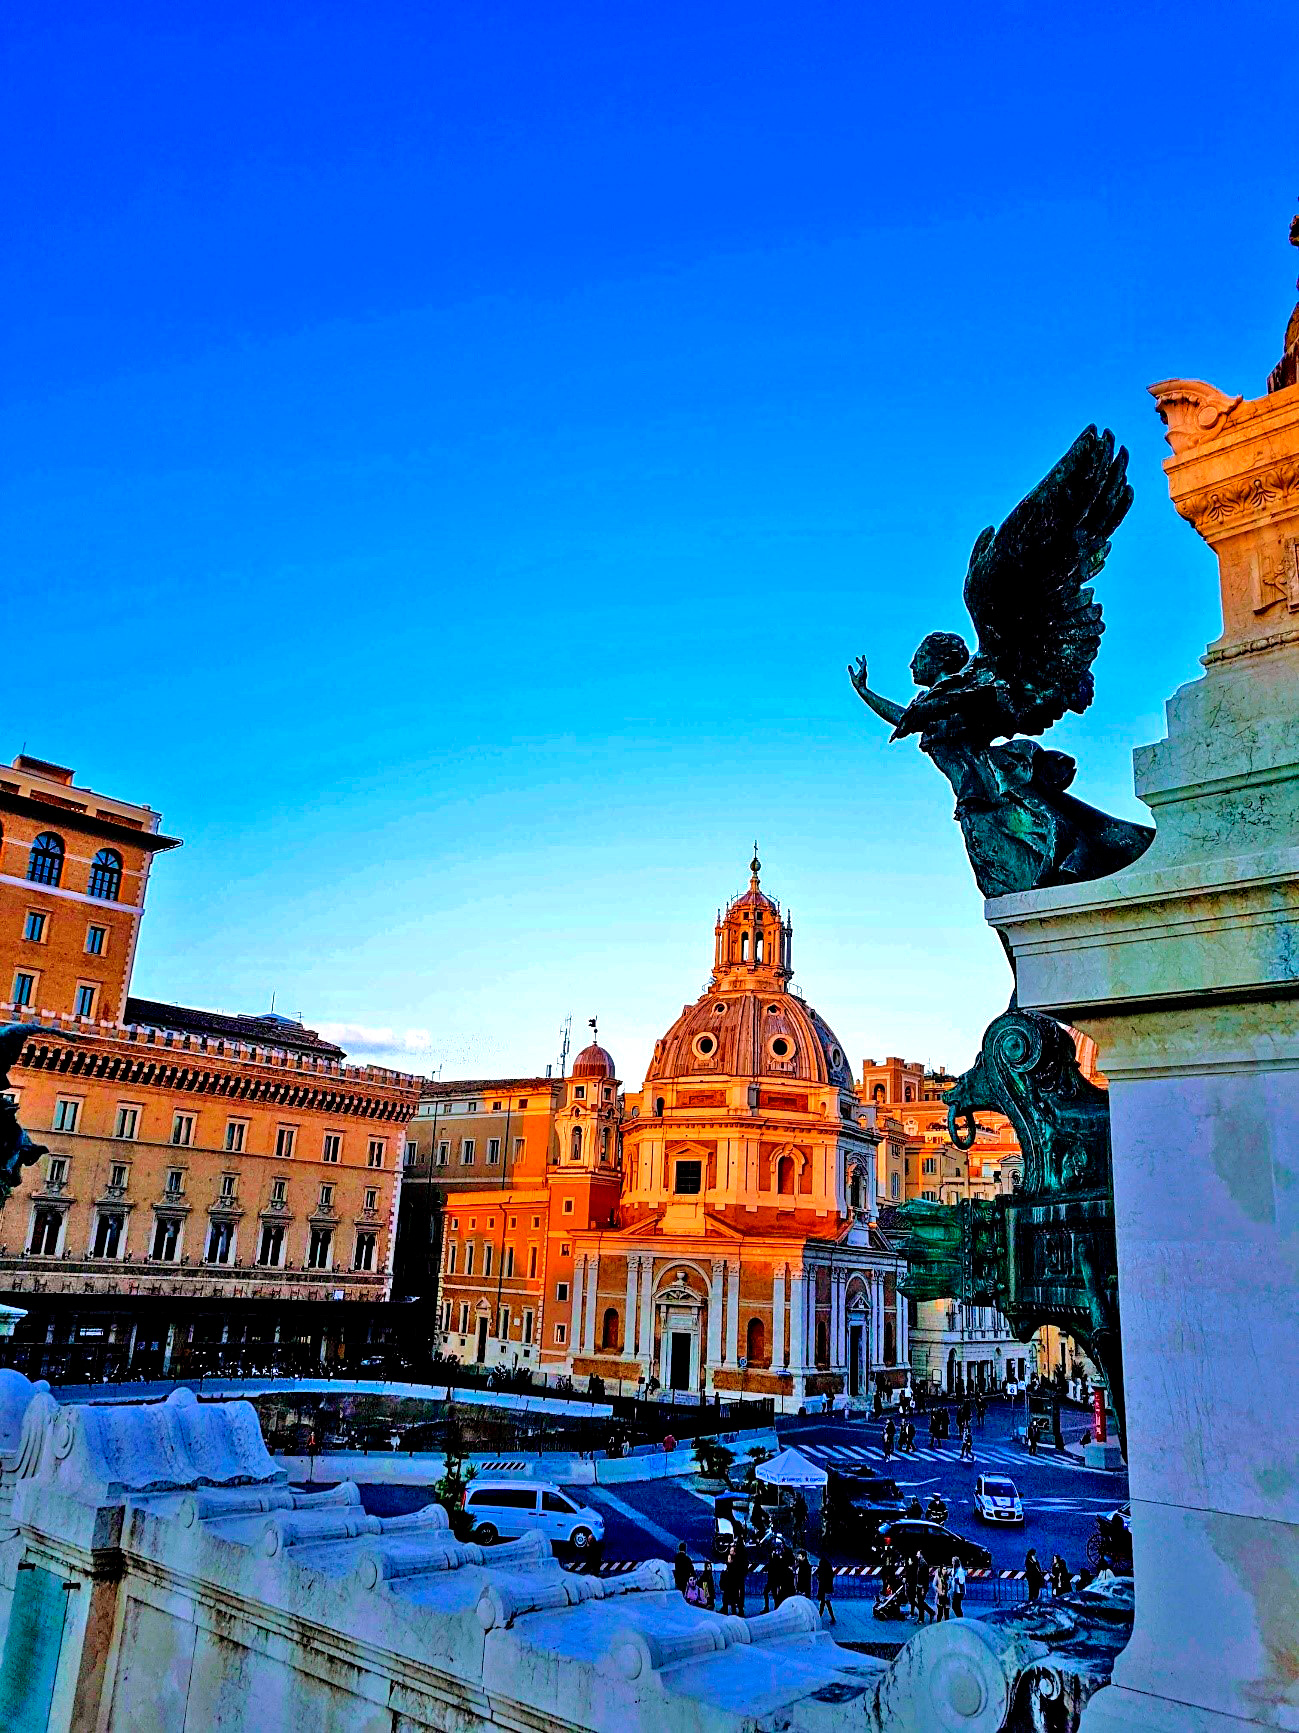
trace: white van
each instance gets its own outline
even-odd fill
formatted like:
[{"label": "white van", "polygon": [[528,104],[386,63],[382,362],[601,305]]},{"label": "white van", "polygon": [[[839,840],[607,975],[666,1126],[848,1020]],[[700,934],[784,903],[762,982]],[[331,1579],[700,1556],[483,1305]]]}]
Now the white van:
[{"label": "white van", "polygon": [[465,1492],[462,1507],[472,1523],[470,1538],[482,1544],[517,1538],[537,1529],[547,1536],[556,1554],[569,1553],[587,1559],[602,1550],[604,1535],[604,1518],[597,1512],[580,1505],[555,1483],[517,1477],[484,1477],[471,1481]]}]

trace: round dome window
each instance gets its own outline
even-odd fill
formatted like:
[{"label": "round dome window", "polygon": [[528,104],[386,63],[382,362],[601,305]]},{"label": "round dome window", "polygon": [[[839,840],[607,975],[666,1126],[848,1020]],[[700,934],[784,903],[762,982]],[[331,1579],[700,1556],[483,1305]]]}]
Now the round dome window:
[{"label": "round dome window", "polygon": [[793,1050],[793,1043],[787,1036],[778,1035],[773,1037],[769,1043],[769,1050],[773,1057],[779,1060],[785,1060],[792,1056]]},{"label": "round dome window", "polygon": [[725,1002],[718,1001],[714,1004],[712,1008],[715,1015],[720,1015],[725,1013],[726,1007]]},{"label": "round dome window", "polygon": [[711,1033],[703,1033],[695,1037],[693,1044],[693,1050],[700,1059],[709,1059],[717,1052],[717,1040]]},{"label": "round dome window", "polygon": [[836,1045],[831,1052],[831,1061],[833,1066],[837,1068],[843,1063],[843,1054],[841,1049]]}]

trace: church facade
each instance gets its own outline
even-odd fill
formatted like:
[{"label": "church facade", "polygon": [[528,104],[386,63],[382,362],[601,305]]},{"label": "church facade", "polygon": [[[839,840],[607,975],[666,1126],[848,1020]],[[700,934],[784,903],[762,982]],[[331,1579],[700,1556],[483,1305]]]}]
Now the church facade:
[{"label": "church facade", "polygon": [[[595,1042],[577,1057],[563,1094],[544,1170],[529,1175],[530,1186],[455,1195],[442,1275],[442,1319],[453,1322],[445,1346],[469,1359],[513,1360],[499,1336],[489,1348],[453,1326],[487,1311],[482,1247],[470,1253],[463,1230],[491,1212],[533,1221],[541,1256],[504,1253],[515,1285],[532,1266],[538,1275],[509,1307],[514,1326],[525,1308],[539,1349],[531,1363],[550,1375],[599,1376],[610,1385],[660,1387],[699,1397],[765,1395],[792,1406],[817,1393],[865,1397],[873,1383],[906,1381],[909,1308],[896,1283],[902,1267],[878,1223],[875,1111],[858,1096],[847,1055],[832,1029],[792,986],[792,924],[761,887],[756,857],[748,889],[717,919],[710,985],[659,1040],[640,1093],[621,1096],[613,1058]],[[499,1282],[499,1255],[489,1265]]]}]

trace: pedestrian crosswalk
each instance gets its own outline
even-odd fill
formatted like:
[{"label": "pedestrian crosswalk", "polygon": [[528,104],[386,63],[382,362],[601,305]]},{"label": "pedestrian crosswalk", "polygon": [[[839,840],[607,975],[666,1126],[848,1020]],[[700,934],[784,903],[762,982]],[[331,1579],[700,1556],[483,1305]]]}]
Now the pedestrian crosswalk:
[{"label": "pedestrian crosswalk", "polygon": [[[919,1446],[913,1451],[901,1454],[896,1450],[887,1458],[881,1446],[868,1444],[844,1445],[799,1443],[799,1453],[826,1468],[879,1470],[884,1467],[891,1473],[915,1463],[961,1464],[959,1444],[939,1447]],[[966,1457],[964,1465],[973,1467],[1022,1468],[1030,1462],[1035,1466],[1049,1466],[1071,1471],[1082,1470],[1084,1466],[1065,1454],[1054,1452],[1031,1457],[1024,1448],[1011,1443],[985,1444],[976,1441],[973,1461]]]}]

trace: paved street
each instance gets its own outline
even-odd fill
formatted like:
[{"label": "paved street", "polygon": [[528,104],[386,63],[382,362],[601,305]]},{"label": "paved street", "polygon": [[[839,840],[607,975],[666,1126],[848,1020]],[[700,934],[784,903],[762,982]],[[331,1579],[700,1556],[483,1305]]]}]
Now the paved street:
[{"label": "paved street", "polygon": [[[1026,1548],[1035,1546],[1044,1565],[1060,1550],[1073,1570],[1081,1566],[1096,1517],[1127,1501],[1127,1473],[1093,1471],[1045,1446],[1035,1459],[1011,1437],[1012,1420],[1006,1403],[991,1406],[983,1429],[975,1434],[975,1463],[961,1463],[955,1441],[884,1461],[879,1423],[865,1420],[816,1419],[782,1424],[779,1437],[824,1467],[890,1474],[905,1495],[914,1491],[923,1503],[936,1490],[948,1501],[950,1527],[990,1548],[994,1571],[1022,1571]],[[669,1558],[683,1539],[696,1560],[711,1554],[713,1499],[695,1479],[638,1482],[612,1487],[580,1486],[568,1488],[575,1500],[598,1509],[606,1519],[605,1571],[613,1571],[648,1558]],[[996,1529],[975,1519],[971,1503],[975,1480],[980,1472],[1006,1473],[1017,1485],[1026,1510],[1024,1528]],[[428,1488],[363,1487],[365,1506],[379,1515],[414,1508],[428,1500]],[[845,1560],[839,1596],[874,1595],[874,1583]],[[971,1586],[969,1609],[973,1614],[995,1598],[986,1585]],[[1065,1435],[1080,1433],[1086,1421],[1079,1413],[1069,1415]],[[1003,1585],[996,1595],[1017,1595],[1021,1590]],[[918,1439],[928,1439],[927,1422],[918,1428]]]}]

